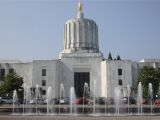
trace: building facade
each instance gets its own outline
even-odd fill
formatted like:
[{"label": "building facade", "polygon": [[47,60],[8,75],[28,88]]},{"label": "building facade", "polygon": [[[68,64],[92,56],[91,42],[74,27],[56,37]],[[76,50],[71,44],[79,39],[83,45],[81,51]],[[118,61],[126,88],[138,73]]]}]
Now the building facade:
[{"label": "building facade", "polygon": [[123,91],[125,97],[126,93],[127,85],[133,88],[136,84],[138,71],[144,66],[152,66],[155,68],[160,68],[160,59],[145,59],[139,62],[128,60],[109,60],[104,58],[102,53],[99,49],[98,34],[98,27],[95,21],[85,18],[83,14],[83,6],[80,1],[78,4],[78,13],[77,18],[67,21],[65,25],[64,32],[64,50],[59,54],[59,59],[55,60],[34,60],[31,62],[26,62],[26,63],[16,60],[0,60],[0,83],[2,83],[2,80],[9,72],[14,70],[19,76],[23,77],[24,83],[34,89],[38,84],[41,89],[43,97],[46,98],[46,92],[48,87],[51,86],[53,90],[53,97],[59,97],[61,84],[65,85],[64,86],[65,92],[65,96],[69,96],[69,90],[72,86],[75,88],[76,96],[81,97],[83,96],[84,86],[85,83],[88,83],[90,94],[92,97],[94,90],[97,97],[114,97],[114,87],[120,86]]}]

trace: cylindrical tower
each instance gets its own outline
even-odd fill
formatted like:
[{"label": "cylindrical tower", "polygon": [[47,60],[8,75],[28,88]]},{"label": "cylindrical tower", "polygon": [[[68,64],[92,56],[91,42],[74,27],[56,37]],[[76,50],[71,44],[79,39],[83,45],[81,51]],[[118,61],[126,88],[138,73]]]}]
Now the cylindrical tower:
[{"label": "cylindrical tower", "polygon": [[96,23],[92,20],[84,18],[83,15],[83,6],[81,2],[79,2],[78,5],[78,14],[76,19],[72,19],[66,22],[64,29],[64,48],[63,53],[97,53],[99,52],[98,35],[98,27]]}]

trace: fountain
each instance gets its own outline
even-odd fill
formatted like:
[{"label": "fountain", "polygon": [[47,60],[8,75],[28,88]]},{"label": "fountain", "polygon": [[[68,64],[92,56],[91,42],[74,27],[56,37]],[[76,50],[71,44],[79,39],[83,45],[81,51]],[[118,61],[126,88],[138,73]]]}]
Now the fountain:
[{"label": "fountain", "polygon": [[96,114],[96,80],[94,80],[94,86],[93,99],[93,104],[94,102],[93,107],[93,114]]},{"label": "fountain", "polygon": [[88,83],[85,82],[84,84],[83,97],[83,109],[82,113],[84,114],[84,105],[85,97],[87,96],[88,97],[89,92],[89,88]]},{"label": "fountain", "polygon": [[40,98],[40,92],[39,85],[36,85],[35,93],[36,99],[36,116],[38,111],[37,110],[38,101]]},{"label": "fountain", "polygon": [[48,87],[47,92],[47,116],[48,114],[53,112],[53,108],[52,110],[53,106],[53,102],[52,91],[52,87]]},{"label": "fountain", "polygon": [[[85,112],[86,108],[90,108],[90,106],[85,106],[85,98],[88,97],[89,93],[89,88],[88,83],[84,83],[83,100],[83,109],[82,113],[84,114],[85,113],[92,116],[98,116],[96,115],[102,116],[102,114],[96,114],[97,111],[103,109],[101,108],[105,109],[105,116],[111,115],[117,115],[115,116],[123,115],[122,113],[121,115],[123,109],[119,109],[122,108],[122,93],[121,86],[115,87],[114,91],[114,95],[115,107],[114,105],[112,106],[106,107],[106,103],[105,102],[105,106],[97,107],[96,109],[96,102],[95,104],[96,97],[95,92],[96,94],[96,83],[94,80],[93,96],[94,102],[93,107],[93,111],[89,113],[89,114]],[[39,100],[40,96],[39,86],[37,84],[35,91],[36,104],[35,107],[31,106],[30,102],[29,101],[33,99],[33,94],[31,90],[30,86],[28,86],[24,85],[24,92],[23,113],[28,113],[24,115],[37,115],[38,112],[37,109],[40,110],[42,109],[38,109],[38,103],[37,101]],[[74,87],[71,87],[70,90],[70,105],[65,105],[65,107],[66,107],[70,110],[68,114],[64,114],[66,115],[78,116],[77,110],[77,107],[75,103],[76,97]],[[47,92],[46,99],[47,97],[47,108],[46,107],[46,106],[41,108],[44,108],[41,110],[48,109],[47,110],[46,114],[49,115],[53,115],[54,106],[55,108],[57,107],[52,105],[54,105],[53,100],[53,94],[52,87],[48,87]],[[142,112],[142,89],[142,85],[140,81],[138,85],[137,103],[137,107],[138,115],[143,115]],[[148,86],[148,91],[150,99],[150,107],[148,107],[148,105],[144,107],[145,110],[143,111],[145,114],[145,111],[149,109],[152,116],[153,105],[152,101],[153,97],[153,92],[152,83],[149,83]],[[63,101],[65,95],[64,94],[64,88],[63,84],[61,84],[60,89],[60,99],[59,106],[57,110],[59,113],[59,115],[63,115],[62,112],[61,100]],[[129,85],[127,85],[127,94],[126,94],[128,98],[128,115],[133,115],[129,113],[129,109],[130,109],[134,110],[136,105],[134,106],[129,106],[130,104],[130,100],[129,102],[131,90]],[[15,106],[18,100],[17,92],[18,91],[14,90],[13,95],[13,109],[12,107],[13,114],[17,111]],[[106,115],[106,109],[109,110],[113,110],[114,106],[115,108],[115,114],[108,114]],[[36,114],[33,114],[32,109],[36,110]],[[79,106],[80,108],[82,107],[80,106]],[[125,105],[124,108],[126,108]],[[155,107],[156,109],[158,108],[156,107]],[[92,107],[91,108],[92,110]]]},{"label": "fountain", "polygon": [[25,113],[30,114],[32,113],[31,109],[30,105],[31,107],[30,102],[32,99],[32,92],[30,86],[27,86],[26,90],[25,103],[26,107],[25,105]]},{"label": "fountain", "polygon": [[142,96],[143,98],[142,90],[142,86],[141,82],[139,82],[138,87],[138,94],[137,99],[138,111],[138,115],[140,115],[141,114],[142,116]]},{"label": "fountain", "polygon": [[130,96],[131,90],[129,84],[127,86],[127,91],[128,103],[127,101],[128,105],[128,116],[129,114],[129,110],[130,100]]},{"label": "fountain", "polygon": [[149,83],[148,85],[149,91],[150,103],[150,108],[151,110],[150,111],[152,115],[153,104],[152,106],[153,93],[152,83]]},{"label": "fountain", "polygon": [[[123,113],[122,110],[126,110],[126,106],[128,109],[128,115],[133,115],[129,113],[130,109],[132,109],[135,113],[135,106],[137,106],[137,111],[138,115],[142,115],[142,111],[144,112],[149,109],[152,116],[153,105],[152,101],[153,97],[153,92],[152,83],[149,83],[148,86],[148,91],[150,99],[150,107],[148,107],[148,105],[144,107],[145,110],[143,111],[142,102],[142,95],[143,97],[142,90],[142,86],[141,82],[139,82],[138,87],[137,101],[137,105],[134,106],[130,106],[130,96],[131,90],[129,85],[127,85],[127,90],[126,95],[128,98],[128,105],[123,107],[122,104],[122,90],[121,86],[115,87],[114,92],[114,99],[115,105],[116,106],[112,105],[108,107],[107,108],[107,103],[105,100],[105,106],[101,106],[96,108],[96,81],[94,81],[93,92],[93,107],[87,106],[85,106],[85,98],[89,96],[89,88],[88,83],[84,83],[83,94],[83,107],[79,106],[80,109],[78,110],[82,110],[82,114],[84,114],[85,113],[89,115],[94,116],[102,116],[102,114],[97,114],[97,111],[105,109],[105,116],[114,115],[118,116]],[[24,93],[23,110],[23,114],[26,113],[25,115],[37,115],[38,113],[39,112],[37,110],[41,110],[41,108],[40,108],[38,109],[38,101],[40,98],[41,97],[40,92],[39,85],[36,85],[35,94],[35,96],[33,97],[32,88],[31,90],[30,86],[24,85]],[[77,107],[75,103],[76,98],[75,91],[74,87],[71,87],[70,90],[70,105],[64,105],[66,106],[61,105],[64,99],[65,93],[64,85],[62,84],[61,83],[60,90],[60,96],[59,105],[57,111],[59,115],[63,115],[62,112],[62,107],[68,108],[65,110],[69,110],[69,113],[64,115],[69,115],[76,116],[78,115],[77,110],[78,112]],[[43,112],[46,108],[47,112],[45,113],[48,115],[53,115],[53,110],[57,107],[52,105],[54,105],[53,96],[53,92],[52,87],[48,87],[46,96],[47,100],[47,109],[46,106],[42,108]],[[14,114],[16,111],[16,107],[15,107],[18,100],[17,92],[18,91],[14,90],[13,95],[13,106],[12,110]],[[115,113],[116,114],[109,114],[107,115],[106,112],[108,110],[113,110],[114,108],[115,107]],[[35,107],[32,106],[30,102],[34,98],[35,98],[36,99],[36,103]],[[92,113],[90,110],[89,114],[88,113],[88,111],[86,112],[86,108],[90,108],[92,109]],[[32,109],[36,110],[36,113],[37,114],[33,114],[33,111],[31,111]],[[105,94],[107,95],[107,89]]]},{"label": "fountain", "polygon": [[121,94],[121,90],[119,85],[117,88],[116,86],[114,92],[115,98],[114,96],[115,104],[115,114],[118,115],[119,115],[120,111],[120,106]]},{"label": "fountain", "polygon": [[28,85],[24,84],[24,90],[23,95],[24,93],[23,98],[23,115],[25,111],[25,107],[26,97],[27,86]]},{"label": "fountain", "polygon": [[106,94],[105,99],[105,117],[107,114],[107,82],[105,85],[105,96]]},{"label": "fountain", "polygon": [[17,92],[18,91],[14,90],[13,95],[13,113],[15,113],[15,104],[19,103],[18,102],[18,99]]},{"label": "fountain", "polygon": [[61,105],[62,97],[64,100],[64,86],[61,82],[60,89],[60,94],[59,107],[59,116],[61,113]]},{"label": "fountain", "polygon": [[72,115],[76,115],[77,113],[77,108],[75,102],[76,98],[75,91],[74,87],[71,87],[70,90],[70,114]]}]

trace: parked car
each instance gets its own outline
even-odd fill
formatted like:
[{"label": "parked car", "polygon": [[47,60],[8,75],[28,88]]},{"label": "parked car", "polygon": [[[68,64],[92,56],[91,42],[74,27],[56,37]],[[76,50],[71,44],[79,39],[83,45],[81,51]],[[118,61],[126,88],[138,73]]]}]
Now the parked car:
[{"label": "parked car", "polygon": [[143,98],[142,103],[143,104],[147,105],[148,103],[149,105],[149,100],[147,98]]},{"label": "parked car", "polygon": [[2,97],[1,99],[2,103],[7,104],[12,104],[13,103],[13,99],[9,97]]},{"label": "parked car", "polygon": [[113,105],[114,103],[114,99],[112,98],[106,98],[106,104],[109,105]]},{"label": "parked car", "polygon": [[76,99],[75,103],[78,104],[82,105],[84,104],[86,104],[84,105],[89,104],[89,100],[85,98],[78,98],[80,99]]},{"label": "parked car", "polygon": [[134,97],[130,97],[129,100],[130,104],[136,104],[136,99]]},{"label": "parked car", "polygon": [[159,107],[160,103],[160,98],[158,98],[154,101],[155,105],[158,105]]},{"label": "parked car", "polygon": [[59,103],[59,99],[58,98],[54,98],[53,101],[54,104],[58,105]]},{"label": "parked car", "polygon": [[94,103],[94,102],[93,98],[89,98],[91,99],[87,99],[89,100],[88,104],[91,105],[95,104]]},{"label": "parked car", "polygon": [[[131,97],[129,97],[129,104],[136,104],[136,102],[135,98]],[[123,105],[124,104],[128,104],[128,97],[123,97],[122,100]]]},{"label": "parked car", "polygon": [[96,99],[96,104],[104,105],[105,103],[105,98],[104,97],[100,97]]},{"label": "parked car", "polygon": [[69,100],[70,101],[68,97],[64,97],[66,98],[63,98],[59,99],[61,98],[55,99],[54,100],[54,104],[69,104]]},{"label": "parked car", "polygon": [[60,99],[59,102],[59,104],[65,104],[65,100],[64,99]]},{"label": "parked car", "polygon": [[70,104],[70,100],[69,97],[65,97],[64,100],[65,100],[65,104]]},{"label": "parked car", "polygon": [[3,103],[2,98],[1,96],[0,98],[0,104],[2,104]]},{"label": "parked car", "polygon": [[32,104],[36,104],[36,100],[30,100],[29,103]]},{"label": "parked car", "polygon": [[48,103],[44,100],[38,100],[37,103],[41,105],[47,104]]},{"label": "parked car", "polygon": [[123,97],[121,101],[122,101],[123,104],[127,104],[128,102],[128,98],[127,97]]}]

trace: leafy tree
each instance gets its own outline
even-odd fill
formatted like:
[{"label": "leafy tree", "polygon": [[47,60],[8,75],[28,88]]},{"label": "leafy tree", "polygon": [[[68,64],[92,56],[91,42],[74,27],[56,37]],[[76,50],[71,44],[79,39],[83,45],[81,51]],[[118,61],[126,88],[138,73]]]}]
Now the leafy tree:
[{"label": "leafy tree", "polygon": [[141,69],[140,70],[138,74],[138,82],[141,82],[143,87],[143,96],[146,97],[149,95],[148,92],[149,91],[148,88],[148,84],[151,83],[152,83],[153,89],[153,94],[154,98],[156,94],[157,94],[159,86],[160,78],[160,74],[159,70],[152,68],[154,67],[147,66],[145,66]]},{"label": "leafy tree", "polygon": [[121,60],[121,58],[119,54],[117,57],[117,60]]},{"label": "leafy tree", "polygon": [[18,95],[21,95],[22,93],[23,87],[22,86],[23,82],[23,78],[19,76],[14,72],[9,72],[6,77],[5,77],[3,82],[0,87],[0,96],[6,96],[7,95],[11,97],[13,95],[13,91],[16,90],[17,90]]},{"label": "leafy tree", "polygon": [[113,60],[111,53],[110,51],[108,57],[109,60]]}]

